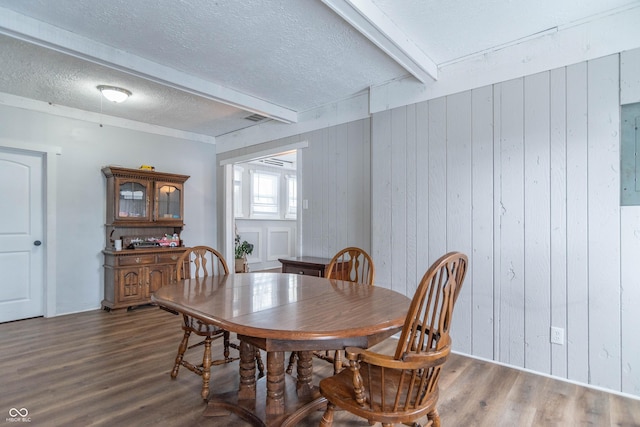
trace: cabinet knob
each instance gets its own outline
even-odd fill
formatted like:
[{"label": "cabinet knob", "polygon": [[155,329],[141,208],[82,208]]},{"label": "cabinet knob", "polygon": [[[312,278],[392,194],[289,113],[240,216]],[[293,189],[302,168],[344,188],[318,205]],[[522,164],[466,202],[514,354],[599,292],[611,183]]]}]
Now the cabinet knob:
[{"label": "cabinet knob", "polygon": [[36,246],[39,246],[43,243],[39,240],[37,240],[32,243]]},{"label": "cabinet knob", "polygon": [[136,263],[140,263],[140,259],[138,256],[135,260]]},{"label": "cabinet knob", "polygon": [[178,256],[175,255],[170,258],[174,261],[176,261],[178,258]]}]

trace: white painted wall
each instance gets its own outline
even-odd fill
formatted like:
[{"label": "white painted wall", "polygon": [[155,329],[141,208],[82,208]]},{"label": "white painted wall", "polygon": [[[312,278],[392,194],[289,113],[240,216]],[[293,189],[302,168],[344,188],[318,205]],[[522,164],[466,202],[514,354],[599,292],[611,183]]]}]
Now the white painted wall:
[{"label": "white painted wall", "polygon": [[[620,364],[622,376],[621,381],[621,390],[640,396],[640,342],[638,338],[640,329],[640,312],[638,308],[640,304],[640,264],[638,260],[640,256],[640,206],[625,206],[620,208],[620,263],[621,267],[620,298],[620,314],[619,318],[621,338],[620,346],[621,358]],[[640,48],[627,52],[623,52],[620,56],[620,92],[621,104],[640,103]],[[614,312],[612,317],[618,318]]]},{"label": "white painted wall", "polygon": [[300,174],[300,203],[308,200],[308,208],[300,211],[301,232],[300,241],[301,248],[300,255],[330,258],[343,247],[358,246],[369,252],[371,244],[371,197],[370,178],[371,174],[370,147],[370,119],[365,119],[303,134],[301,138],[309,143],[308,148],[302,150],[302,160],[299,166]]},{"label": "white painted wall", "polygon": [[17,108],[0,105],[0,146],[3,140],[21,143],[60,147],[62,153],[57,159],[57,199],[55,212],[57,235],[56,258],[56,274],[57,294],[54,314],[62,314],[98,308],[103,297],[102,250],[104,246],[105,201],[106,193],[101,167],[110,164],[136,168],[143,164],[155,165],[156,170],[191,175],[185,186],[185,227],[182,237],[187,245],[216,243],[215,169],[211,166],[215,163],[215,146],[172,137],[156,135],[88,122]]},{"label": "white painted wall", "polygon": [[[619,207],[619,163],[620,96],[630,102],[639,102],[640,49],[581,63],[374,114],[372,121],[372,256],[376,263],[377,282],[409,295],[430,263],[448,250],[461,250],[470,256],[470,271],[457,304],[452,336],[457,351],[625,393],[640,395],[639,287],[640,207]],[[550,326],[565,328],[566,345],[549,344]]]},{"label": "white painted wall", "polygon": [[297,229],[295,220],[273,220],[251,219],[242,219],[236,218],[235,222],[237,231],[241,237],[241,241],[246,241],[254,245],[254,249],[252,253],[247,259],[250,271],[255,271],[269,269],[277,269],[281,268],[281,264],[277,259],[296,256],[296,233]]}]

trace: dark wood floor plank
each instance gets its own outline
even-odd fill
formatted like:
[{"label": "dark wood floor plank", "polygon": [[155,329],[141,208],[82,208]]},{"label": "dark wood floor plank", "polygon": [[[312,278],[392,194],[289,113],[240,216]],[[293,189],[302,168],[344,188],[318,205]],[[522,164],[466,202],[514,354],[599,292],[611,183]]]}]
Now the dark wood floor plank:
[{"label": "dark wood floor plank", "polygon": [[[183,368],[175,381],[169,377],[182,332],[179,317],[153,307],[145,307],[132,311],[107,312],[98,310],[48,319],[40,318],[0,324],[0,379],[0,410],[7,414],[10,408],[27,408],[33,426],[65,425],[102,426],[124,425],[176,427],[185,426],[243,426],[248,425],[233,415],[210,419],[202,416],[205,404],[200,397],[201,378]],[[441,379],[439,410],[444,426],[565,426],[569,425],[620,426],[640,426],[640,401],[528,373],[480,360],[453,354],[445,366]],[[212,368],[212,392],[217,393],[238,389],[238,364],[234,363]],[[367,422],[339,410],[334,425],[342,427],[368,426]],[[315,361],[314,382],[331,373],[331,366],[321,361]],[[303,421],[300,427],[317,426],[323,412],[316,412]],[[376,349],[392,351],[397,341],[390,339],[378,345]],[[187,356],[196,361],[201,358],[202,347],[189,350]],[[221,342],[214,344],[214,358],[221,358]]]}]

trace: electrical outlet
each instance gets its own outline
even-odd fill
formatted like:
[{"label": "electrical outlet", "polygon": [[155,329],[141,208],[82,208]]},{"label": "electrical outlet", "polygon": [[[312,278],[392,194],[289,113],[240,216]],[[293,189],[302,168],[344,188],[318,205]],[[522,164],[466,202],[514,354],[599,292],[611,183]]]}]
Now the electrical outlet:
[{"label": "electrical outlet", "polygon": [[551,327],[550,342],[554,344],[564,345],[564,329],[562,328],[555,327]]}]

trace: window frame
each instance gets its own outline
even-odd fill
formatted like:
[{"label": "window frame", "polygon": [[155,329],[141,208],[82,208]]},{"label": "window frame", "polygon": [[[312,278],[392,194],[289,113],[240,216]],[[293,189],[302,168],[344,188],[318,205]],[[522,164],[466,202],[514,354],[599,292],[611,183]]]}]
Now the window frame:
[{"label": "window frame", "polygon": [[[234,218],[244,218],[244,205],[243,190],[244,172],[244,168],[240,166],[234,165],[233,168],[233,208]],[[235,179],[237,178],[237,172],[239,175],[239,179]]]},{"label": "window frame", "polygon": [[[284,219],[297,219],[298,198],[297,189],[297,176],[293,174],[287,174],[283,177],[285,178],[286,192],[286,201],[285,212]],[[294,201],[294,211],[290,211],[292,207],[291,202],[292,198]],[[292,190],[291,186],[292,181],[294,187]]]},{"label": "window frame", "polygon": [[[250,216],[253,218],[264,218],[279,219],[281,216],[281,209],[279,205],[280,201],[280,189],[281,173],[262,170],[251,169],[250,172]],[[275,199],[272,203],[263,203],[255,201],[256,197],[261,197],[256,195],[256,180],[258,176],[267,176],[273,179],[272,186],[272,190],[275,190],[275,195],[271,196],[261,196],[266,198],[271,197]],[[257,211],[255,207],[262,207],[274,209],[272,212],[266,211]]]}]

